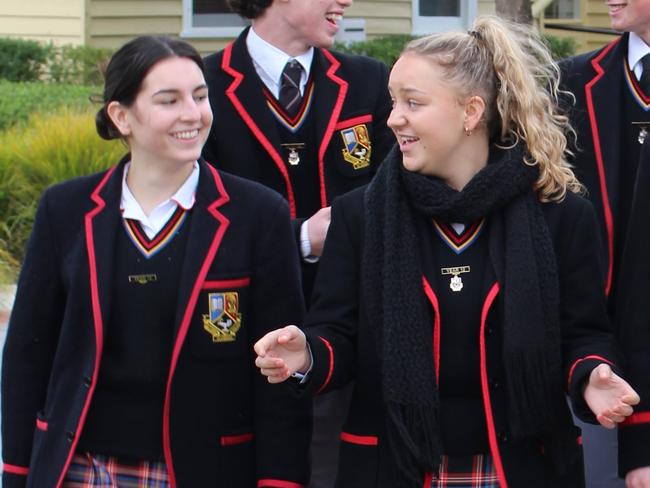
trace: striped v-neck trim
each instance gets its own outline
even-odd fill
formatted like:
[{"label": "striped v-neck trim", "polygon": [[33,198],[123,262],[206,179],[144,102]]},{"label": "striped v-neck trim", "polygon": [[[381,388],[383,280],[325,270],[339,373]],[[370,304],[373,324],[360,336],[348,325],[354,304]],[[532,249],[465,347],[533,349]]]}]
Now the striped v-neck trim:
[{"label": "striped v-neck trim", "polygon": [[466,226],[463,232],[459,234],[456,232],[450,224],[439,222],[433,219],[434,228],[437,234],[449,248],[457,254],[460,254],[470,247],[477,239],[485,226],[485,219],[481,219]]},{"label": "striped v-neck trim", "polygon": [[149,239],[138,221],[133,219],[123,219],[124,226],[128,236],[136,247],[145,258],[149,259],[166,246],[170,242],[186,220],[187,215],[187,211],[179,205],[165,226],[151,239]]},{"label": "striped v-neck trim", "polygon": [[289,116],[277,100],[268,89],[264,88],[264,92],[268,106],[275,118],[288,130],[293,133],[298,131],[307,117],[312,103],[314,88],[314,83],[310,79],[305,88],[305,96],[303,97],[302,104],[300,108],[294,117]]},{"label": "striped v-neck trim", "polygon": [[645,94],[641,88],[635,74],[630,67],[626,56],[624,59],[624,74],[629,90],[637,104],[645,111],[650,110],[650,94]]}]

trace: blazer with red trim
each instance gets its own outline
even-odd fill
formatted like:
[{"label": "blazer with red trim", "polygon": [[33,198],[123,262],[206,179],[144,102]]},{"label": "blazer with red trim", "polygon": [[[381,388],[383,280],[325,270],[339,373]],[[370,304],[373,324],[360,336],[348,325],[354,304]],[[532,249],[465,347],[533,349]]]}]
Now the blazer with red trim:
[{"label": "blazer with red trim", "polygon": [[[173,348],[163,410],[163,448],[172,486],[237,488],[270,487],[298,488],[307,484],[309,474],[308,449],[311,433],[311,401],[296,399],[293,390],[269,385],[254,366],[253,343],[267,331],[300,320],[304,312],[297,259],[286,202],[281,196],[261,185],[219,172],[202,161],[178,292]],[[119,209],[123,164],[102,173],[65,182],[47,190],[40,203],[18,285],[4,350],[2,376],[3,487],[59,487],[76,446],[92,398],[102,360],[102,348],[111,311],[111,289],[114,245],[117,233],[123,231]],[[241,326],[232,342],[215,342],[203,326],[203,314],[209,314],[209,292],[237,292]]]},{"label": "blazer with red trim", "polygon": [[[589,197],[595,208],[603,239],[606,245],[603,257],[608,267],[606,289],[610,298],[610,311],[617,336],[622,346],[627,362],[625,370],[629,380],[641,397],[641,402],[635,409],[635,413],[619,428],[619,470],[622,477],[632,469],[650,465],[650,341],[650,328],[647,317],[639,308],[633,309],[634,320],[621,314],[631,311],[630,302],[645,302],[650,289],[646,276],[641,278],[639,265],[646,261],[645,243],[615,242],[619,198],[622,191],[636,194],[631,210],[636,222],[629,221],[628,236],[633,225],[647,227],[648,206],[638,188],[620,188],[621,154],[621,132],[618,121],[622,119],[619,95],[624,84],[623,62],[627,55],[628,34],[624,34],[603,48],[565,60],[561,64],[564,88],[574,94],[576,99],[570,110],[571,119],[578,136],[578,150],[573,161],[576,175],[589,191]],[[638,249],[636,257],[631,255],[632,248]],[[614,266],[614,261],[620,263],[617,270]],[[640,180],[637,175],[637,187]]]},{"label": "blazer with red trim", "polygon": [[[315,362],[305,392],[319,393],[338,388],[354,378],[354,391],[341,439],[337,488],[387,488],[397,486],[389,474],[392,461],[383,446],[385,434],[379,358],[372,324],[368,323],[366,306],[360,299],[363,286],[360,277],[361,251],[363,247],[363,216],[364,212],[363,189],[358,189],[336,200],[333,205],[331,226],[326,243],[305,328]],[[582,387],[591,369],[603,361],[615,364],[617,359],[606,311],[604,294],[602,289],[603,273],[598,261],[598,244],[596,223],[590,203],[570,193],[564,202],[543,204],[543,209],[554,244],[557,259],[561,298],[562,356],[565,381],[576,411],[586,420],[595,421],[581,395]],[[503,377],[501,313],[501,289],[492,266],[486,268],[480,343],[483,404],[488,424],[488,440],[502,487],[576,488],[583,485],[582,451],[578,441],[579,432],[576,427],[575,461],[570,471],[561,475],[555,472],[544,452],[544,442],[540,439],[513,440],[510,436],[505,392],[501,382],[494,380]],[[434,352],[435,323],[439,323],[436,294],[423,283],[423,294],[431,305],[432,347]],[[430,486],[430,475],[422,472],[422,486]],[[440,330],[444,333],[445,324],[439,324]]]},{"label": "blazer with red trim", "polygon": [[[312,189],[320,194],[321,207],[329,206],[333,198],[368,182],[396,140],[386,123],[391,107],[387,84],[388,71],[385,65],[368,57],[348,55],[316,48],[310,74],[315,84],[314,99],[311,109],[316,118],[316,135],[318,160],[307,162],[319,166],[319,187]],[[246,46],[247,29],[221,52],[208,56],[205,60],[210,103],[215,116],[212,130],[203,152],[205,159],[220,169],[262,183],[287,197],[293,217],[311,217],[295,214],[294,190],[285,170],[285,151],[280,144],[278,124],[267,105],[263,92],[263,84],[256,72]],[[343,157],[346,147],[341,131],[363,124],[367,130],[371,152],[369,165],[357,169]]]}]

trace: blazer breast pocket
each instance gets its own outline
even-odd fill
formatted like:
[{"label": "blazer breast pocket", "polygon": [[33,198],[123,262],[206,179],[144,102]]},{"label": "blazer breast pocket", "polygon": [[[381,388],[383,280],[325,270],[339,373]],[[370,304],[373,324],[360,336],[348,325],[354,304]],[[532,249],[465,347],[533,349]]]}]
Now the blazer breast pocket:
[{"label": "blazer breast pocket", "polygon": [[373,116],[369,113],[346,117],[336,124],[329,150],[338,153],[335,159],[337,171],[347,178],[357,178],[365,176],[371,172],[374,161],[373,156]]},{"label": "blazer breast pocket", "polygon": [[250,354],[250,339],[247,324],[250,278],[246,276],[231,279],[207,278],[203,285],[197,301],[189,334],[190,350],[195,357],[205,360],[227,360],[232,359]]}]

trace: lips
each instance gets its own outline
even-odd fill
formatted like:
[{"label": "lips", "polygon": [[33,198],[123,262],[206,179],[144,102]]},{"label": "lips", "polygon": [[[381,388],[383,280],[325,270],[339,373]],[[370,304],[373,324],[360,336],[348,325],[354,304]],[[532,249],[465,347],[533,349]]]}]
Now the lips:
[{"label": "lips", "polygon": [[199,129],[191,129],[193,130],[189,130],[177,132],[172,134],[173,137],[177,139],[184,140],[188,140],[196,138],[199,134]]}]

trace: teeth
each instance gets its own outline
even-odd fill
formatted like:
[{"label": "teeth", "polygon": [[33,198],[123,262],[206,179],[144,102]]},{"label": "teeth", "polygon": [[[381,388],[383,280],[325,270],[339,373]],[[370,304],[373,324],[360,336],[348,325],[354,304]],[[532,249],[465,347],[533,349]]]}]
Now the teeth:
[{"label": "teeth", "polygon": [[179,132],[173,134],[173,137],[179,139],[191,139],[197,136],[198,136],[199,131],[198,129],[194,129],[194,130]]},{"label": "teeth", "polygon": [[329,14],[325,17],[329,20],[333,22],[337,22],[341,20],[343,16],[340,14]]},{"label": "teeth", "polygon": [[402,140],[402,144],[405,144],[419,140],[418,138],[412,137],[403,137]]}]

